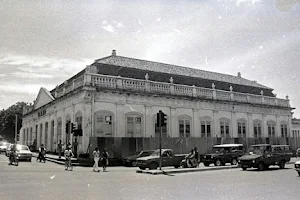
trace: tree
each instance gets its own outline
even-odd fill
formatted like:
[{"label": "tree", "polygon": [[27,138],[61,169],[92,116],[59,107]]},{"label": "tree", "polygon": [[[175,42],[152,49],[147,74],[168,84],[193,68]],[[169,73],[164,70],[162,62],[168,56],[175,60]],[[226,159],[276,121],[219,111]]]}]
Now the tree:
[{"label": "tree", "polygon": [[30,104],[23,102],[17,102],[17,103],[11,106],[7,109],[6,110],[4,109],[0,111],[0,135],[10,142],[14,142],[15,128],[15,120],[17,114],[18,119],[17,130],[18,134],[22,125],[22,122],[23,108]]}]

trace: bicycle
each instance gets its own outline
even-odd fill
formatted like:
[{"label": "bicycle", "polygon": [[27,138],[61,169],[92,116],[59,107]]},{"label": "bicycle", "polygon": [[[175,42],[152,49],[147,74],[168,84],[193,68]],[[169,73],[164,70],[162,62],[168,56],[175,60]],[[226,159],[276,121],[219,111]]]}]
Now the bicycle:
[{"label": "bicycle", "polygon": [[73,169],[72,160],[71,162],[71,157],[66,157],[65,164],[65,168],[66,166],[65,170],[68,170],[70,167],[70,171],[74,170]]}]

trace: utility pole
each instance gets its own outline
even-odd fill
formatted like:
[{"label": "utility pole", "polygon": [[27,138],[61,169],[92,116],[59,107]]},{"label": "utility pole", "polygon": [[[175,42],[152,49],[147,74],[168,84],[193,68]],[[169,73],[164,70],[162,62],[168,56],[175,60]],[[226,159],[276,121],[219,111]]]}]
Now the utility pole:
[{"label": "utility pole", "polygon": [[17,144],[17,128],[18,124],[17,113],[15,116],[15,144]]},{"label": "utility pole", "polygon": [[162,135],[162,122],[161,124],[162,120],[162,112],[160,109],[159,114],[159,121],[158,119],[159,123],[159,127],[160,131],[159,138],[159,161],[160,159],[159,166],[160,170],[161,170],[162,162],[162,155],[161,157],[162,152],[161,145],[162,147],[161,143]]}]

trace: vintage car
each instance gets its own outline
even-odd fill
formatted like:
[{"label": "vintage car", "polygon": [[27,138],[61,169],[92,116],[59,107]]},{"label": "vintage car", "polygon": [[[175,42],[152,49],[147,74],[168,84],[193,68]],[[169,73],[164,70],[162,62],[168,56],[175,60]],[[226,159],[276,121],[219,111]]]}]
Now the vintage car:
[{"label": "vintage car", "polygon": [[294,167],[295,165],[295,170],[297,171],[299,176],[300,176],[300,160],[299,160],[295,162]]},{"label": "vintage car", "polygon": [[[32,152],[30,151],[28,146],[24,145],[17,144],[17,150],[16,152],[19,159],[20,160],[26,160],[31,162],[32,154]],[[8,156],[8,158],[10,154],[14,144],[10,144],[6,152],[6,156]]]},{"label": "vintage car", "polygon": [[0,153],[5,152],[6,152],[7,149],[10,144],[11,143],[5,142],[0,142]]},{"label": "vintage car", "polygon": [[155,150],[145,150],[138,152],[130,156],[126,157],[123,159],[122,160],[123,165],[128,166],[136,166],[137,162],[136,164],[137,160],[135,159],[139,158],[144,157],[151,155],[154,151]]},{"label": "vintage car", "polygon": [[256,144],[258,145],[253,145],[249,148],[248,153],[248,154],[243,156],[239,158],[239,165],[240,163],[242,169],[245,170],[248,168],[256,168],[261,171],[262,171],[269,168],[269,166],[274,165],[278,165],[280,169],[281,169],[285,168],[285,164],[290,161],[292,154],[289,149],[288,145],[282,145],[260,144]]},{"label": "vintage car", "polygon": [[[157,169],[159,166],[160,161],[159,154],[159,149],[157,149],[149,156],[144,157],[140,158],[137,158],[137,165],[140,169],[144,170],[147,168],[151,169],[149,170]],[[173,166],[176,168],[180,167],[180,162],[184,159],[187,154],[182,154],[174,155],[172,150],[170,149],[162,149],[162,167]]]},{"label": "vintage car", "polygon": [[225,165],[226,163],[230,163],[233,165],[237,165],[238,163],[238,158],[243,155],[244,155],[243,144],[224,144],[220,145],[217,145],[213,146],[212,150],[209,154],[205,154],[202,159],[202,161],[205,166],[209,166],[211,164],[215,164],[213,165],[218,166]]}]

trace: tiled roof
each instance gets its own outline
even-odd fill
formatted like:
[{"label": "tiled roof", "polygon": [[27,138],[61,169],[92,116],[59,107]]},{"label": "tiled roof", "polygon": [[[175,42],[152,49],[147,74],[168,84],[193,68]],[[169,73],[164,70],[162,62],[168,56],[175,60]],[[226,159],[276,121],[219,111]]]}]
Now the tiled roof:
[{"label": "tiled roof", "polygon": [[123,67],[127,67],[158,72],[165,73],[173,74],[205,79],[209,80],[213,80],[235,84],[248,86],[266,89],[273,89],[260,84],[255,81],[248,80],[241,77],[224,74],[213,72],[206,71],[197,69],[167,64],[137,59],[119,56],[112,55],[95,61],[97,63],[107,64],[119,66]]}]

